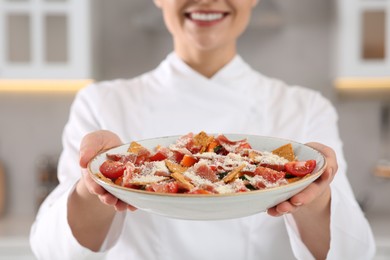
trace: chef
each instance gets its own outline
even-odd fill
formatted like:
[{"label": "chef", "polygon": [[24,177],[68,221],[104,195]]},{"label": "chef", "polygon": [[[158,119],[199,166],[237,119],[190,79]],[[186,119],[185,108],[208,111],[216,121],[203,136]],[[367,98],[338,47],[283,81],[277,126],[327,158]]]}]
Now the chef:
[{"label": "chef", "polygon": [[[97,83],[82,89],[76,96],[63,135],[63,148],[58,167],[59,185],[42,204],[32,228],[30,237],[32,249],[38,259],[143,259],[176,260],[189,259],[199,260],[218,259],[373,259],[375,249],[371,229],[356,201],[346,175],[346,167],[337,125],[337,114],[332,104],[318,92],[298,86],[290,86],[282,81],[268,77],[252,69],[237,53],[237,40],[248,25],[252,9],[257,4],[257,0],[155,0],[155,4],[161,9],[165,23],[173,38],[173,51],[153,70],[132,79],[121,79]],[[86,170],[87,163],[100,151],[135,140],[171,135],[179,135],[202,131],[213,133],[238,133],[280,137],[305,143],[319,150],[325,155],[328,165],[322,176],[300,193],[265,212],[241,218],[212,221],[196,221],[173,219],[145,212],[124,203],[107,192],[93,181]]]}]

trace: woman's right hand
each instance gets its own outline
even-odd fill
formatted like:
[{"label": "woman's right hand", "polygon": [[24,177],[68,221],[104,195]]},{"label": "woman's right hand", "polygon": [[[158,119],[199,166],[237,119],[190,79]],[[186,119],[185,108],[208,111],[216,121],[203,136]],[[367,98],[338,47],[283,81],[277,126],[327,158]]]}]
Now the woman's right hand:
[{"label": "woman's right hand", "polygon": [[76,188],[80,195],[88,197],[92,195],[98,197],[101,202],[107,205],[112,206],[118,211],[123,211],[127,209],[134,211],[136,208],[122,201],[108,192],[101,186],[94,181],[87,170],[87,166],[90,160],[91,160],[99,153],[103,151],[122,144],[120,138],[115,134],[109,131],[105,130],[100,130],[86,135],[82,140],[80,147],[80,159],[79,163],[82,169],[82,177],[79,182]]}]

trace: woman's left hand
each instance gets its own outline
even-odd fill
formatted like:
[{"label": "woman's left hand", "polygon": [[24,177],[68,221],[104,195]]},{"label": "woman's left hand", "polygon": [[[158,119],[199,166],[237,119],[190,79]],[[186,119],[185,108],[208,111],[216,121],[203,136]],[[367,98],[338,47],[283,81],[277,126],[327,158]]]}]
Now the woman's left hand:
[{"label": "woman's left hand", "polygon": [[268,209],[268,214],[272,216],[280,216],[287,213],[292,213],[296,212],[299,208],[304,207],[311,208],[311,205],[315,202],[316,206],[313,208],[321,208],[321,206],[327,206],[324,204],[328,204],[330,199],[330,185],[337,171],[338,167],[336,155],[333,149],[329,147],[319,143],[312,142],[306,144],[322,153],[325,157],[327,164],[327,166],[323,174],[315,181],[299,193],[295,195],[288,200],[280,203],[272,208]]}]

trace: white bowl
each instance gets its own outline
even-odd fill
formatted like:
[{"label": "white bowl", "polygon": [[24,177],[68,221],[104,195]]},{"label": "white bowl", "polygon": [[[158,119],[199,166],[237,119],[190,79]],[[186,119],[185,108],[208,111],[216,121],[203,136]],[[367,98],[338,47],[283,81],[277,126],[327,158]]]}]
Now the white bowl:
[{"label": "white bowl", "polygon": [[[326,165],[326,161],[323,155],[316,150],[303,144],[284,139],[269,137],[249,135],[229,134],[224,135],[231,140],[240,140],[246,138],[253,148],[262,151],[271,151],[285,144],[290,143],[292,144],[296,157],[300,160],[308,160],[313,159],[317,162],[316,167],[312,174],[298,181],[275,188],[230,194],[181,194],[159,193],[127,188],[104,181],[95,174],[99,173],[99,167],[106,159],[106,153],[126,153],[129,143],[104,152],[95,157],[89,164],[88,168],[94,180],[109,192],[125,202],[141,210],[173,218],[192,220],[216,220],[236,218],[252,215],[266,210],[288,199],[302,190],[315,180],[324,172]],[[154,149],[157,145],[166,146],[175,142],[180,136],[165,137],[138,141],[137,142],[147,148]]]}]

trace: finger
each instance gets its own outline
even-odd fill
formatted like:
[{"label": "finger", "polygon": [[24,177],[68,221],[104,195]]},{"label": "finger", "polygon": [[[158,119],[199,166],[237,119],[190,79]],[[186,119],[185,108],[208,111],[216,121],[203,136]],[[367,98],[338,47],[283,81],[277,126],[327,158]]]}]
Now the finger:
[{"label": "finger", "polygon": [[123,211],[127,210],[127,209],[132,211],[136,210],[136,208],[122,201],[116,197],[109,193],[102,187],[95,182],[91,177],[87,170],[86,169],[82,169],[83,175],[83,179],[85,179],[86,185],[89,192],[98,196],[100,201],[105,204],[110,206],[114,206],[114,208],[118,211]]},{"label": "finger", "polygon": [[81,167],[86,168],[89,161],[96,155],[100,152],[107,149],[120,145],[122,143],[119,137],[115,134],[111,132],[105,130],[101,130],[88,134],[82,139],[80,147],[80,160],[79,162]]},{"label": "finger", "polygon": [[127,207],[128,210],[133,211],[137,210],[137,208],[133,206],[128,204]]},{"label": "finger", "polygon": [[118,200],[118,198],[107,192],[105,194],[99,195],[98,196],[101,202],[102,202],[107,205],[114,206],[117,204]]},{"label": "finger", "polygon": [[302,205],[306,205],[310,203],[318,197],[322,195],[329,186],[334,176],[333,171],[331,168],[327,168],[324,172],[319,178],[308,186],[302,191],[296,195],[291,198],[290,197],[290,202],[294,205],[298,206]]},{"label": "finger", "polygon": [[128,210],[127,209],[129,205],[126,203],[118,199],[118,200],[115,206],[114,206],[116,210],[121,212],[122,211]]},{"label": "finger", "polygon": [[276,206],[268,209],[267,208],[267,213],[271,216],[276,217],[278,217],[284,214],[280,213],[276,210]]},{"label": "finger", "polygon": [[128,209],[132,211],[134,211],[136,208],[122,201],[109,193],[107,193],[103,195],[99,195],[99,199],[105,204],[110,206],[114,206],[115,210],[120,212],[124,211]]},{"label": "finger", "polygon": [[82,169],[82,177],[86,187],[91,194],[100,195],[107,193],[107,191],[101,186],[94,181],[90,175],[87,169]]},{"label": "finger", "polygon": [[298,210],[299,208],[299,207],[294,205],[290,202],[289,201],[285,201],[267,210],[267,213],[272,216],[280,216],[288,213],[292,213]]},{"label": "finger", "polygon": [[302,191],[296,195],[292,197],[287,201],[285,201],[267,210],[267,213],[272,216],[280,216],[284,214],[296,212],[301,206],[309,204],[321,195],[326,190],[330,183],[333,175],[331,169],[327,169],[318,179],[307,187]]}]

